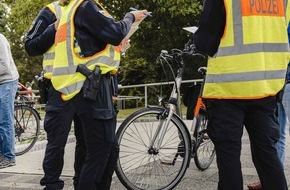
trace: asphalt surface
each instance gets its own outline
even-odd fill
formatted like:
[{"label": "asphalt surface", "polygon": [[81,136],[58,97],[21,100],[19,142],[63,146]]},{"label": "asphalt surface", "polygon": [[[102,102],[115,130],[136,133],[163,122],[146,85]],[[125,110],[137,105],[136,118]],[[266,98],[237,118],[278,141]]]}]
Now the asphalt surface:
[{"label": "asphalt surface", "polygon": [[[31,151],[21,156],[16,157],[16,166],[0,169],[0,190],[39,190],[43,188],[38,184],[43,175],[42,166],[42,160],[44,156],[46,141],[40,141],[35,145]],[[217,190],[218,172],[215,160],[212,164],[206,171],[199,171],[195,165],[192,158],[191,164],[182,180],[175,189],[178,190]],[[244,183],[244,189],[247,189],[246,184],[257,180],[258,178],[256,171],[252,163],[251,158],[248,136],[244,132],[243,139],[241,159]],[[65,182],[64,190],[73,190],[72,176],[74,172],[73,168],[75,140],[73,136],[70,136],[65,151],[65,163],[61,177]],[[120,182],[114,174],[111,190],[125,190],[124,186]],[[290,180],[290,161],[289,154],[290,150],[288,145],[287,148],[287,152],[288,154],[286,160],[285,172],[288,183]]]}]

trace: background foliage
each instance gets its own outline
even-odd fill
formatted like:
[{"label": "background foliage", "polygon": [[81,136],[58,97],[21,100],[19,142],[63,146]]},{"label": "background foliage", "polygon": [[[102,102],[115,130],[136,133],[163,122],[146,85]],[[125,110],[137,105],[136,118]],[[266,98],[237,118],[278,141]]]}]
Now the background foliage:
[{"label": "background foliage", "polygon": [[[131,38],[131,47],[122,59],[118,77],[120,84],[125,85],[139,84],[155,82],[159,82],[160,78],[160,73],[156,72],[159,66],[155,62],[156,58],[163,49],[169,50],[173,48],[183,48],[185,43],[189,40],[190,34],[182,29],[183,27],[197,25],[197,22],[201,8],[201,2],[197,0],[114,0],[99,0],[113,16],[118,20],[122,19],[131,6],[140,9],[146,9],[152,12],[152,17],[148,17],[140,24],[140,28]],[[24,41],[26,33],[29,29],[33,20],[44,5],[53,2],[50,0],[1,0],[0,9],[0,32],[4,33],[11,43],[12,52],[20,74],[20,80],[23,84],[28,81],[32,81],[33,77],[41,72],[42,57],[29,57],[24,50]],[[203,62],[198,60],[198,63],[189,63],[188,70],[184,79],[191,79],[202,78],[195,71]],[[120,94],[133,95],[143,94],[139,89],[124,89]],[[155,94],[157,89],[153,89],[150,93]]]}]

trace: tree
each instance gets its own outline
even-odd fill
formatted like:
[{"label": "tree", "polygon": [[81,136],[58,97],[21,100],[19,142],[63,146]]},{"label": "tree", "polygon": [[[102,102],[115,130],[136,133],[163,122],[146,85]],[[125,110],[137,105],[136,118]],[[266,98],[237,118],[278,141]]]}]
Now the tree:
[{"label": "tree", "polygon": [[42,56],[34,57],[29,57],[26,53],[24,47],[24,42],[26,33],[29,29],[33,20],[44,5],[52,1],[48,0],[20,0],[14,1],[10,0],[10,3],[6,3],[10,6],[11,10],[10,14],[8,18],[8,22],[7,26],[10,30],[6,37],[10,40],[13,57],[18,69],[20,76],[20,82],[24,83],[28,81],[32,81],[35,75],[40,73],[42,69]]},{"label": "tree", "polygon": [[[147,0],[149,1],[137,0],[121,1],[104,0],[104,3],[109,12],[116,16],[117,20],[122,19],[125,13],[129,11],[129,7],[133,6],[138,9],[147,9],[148,11],[152,11],[152,17],[148,17],[139,25],[140,27],[131,38],[131,46],[125,57],[122,58],[121,65],[119,72],[119,80],[122,85],[130,85],[147,83],[158,82],[160,81],[160,72],[156,72],[160,65],[157,65],[155,61],[157,57],[163,49],[168,50],[175,48],[183,48],[185,43],[189,40],[190,34],[182,29],[184,27],[197,25],[197,22],[201,8],[201,2],[189,0]],[[124,89],[119,93],[122,95],[135,95],[144,94],[143,89]],[[197,67],[191,66],[191,68],[186,71],[185,79],[192,79],[200,77],[196,71]],[[156,94],[159,88],[151,88],[149,92],[150,101],[154,101],[156,98]],[[201,60],[194,64],[198,65],[205,64],[205,62]],[[173,80],[172,76],[169,80]],[[187,88],[185,84],[183,88]],[[169,93],[169,91],[164,93]]]},{"label": "tree", "polygon": [[0,3],[0,32],[4,34],[6,36],[5,34],[7,30],[6,25],[7,25],[7,21],[8,13],[9,9],[5,3],[3,2],[4,3]]},{"label": "tree", "polygon": [[[131,6],[140,9],[146,9],[152,12],[152,17],[148,17],[140,24],[140,28],[131,38],[131,47],[121,61],[121,66],[119,74],[120,83],[123,85],[156,82],[160,74],[155,72],[156,68],[155,60],[162,49],[169,50],[173,48],[183,48],[185,43],[188,41],[190,34],[182,29],[183,27],[197,25],[197,21],[201,8],[201,2],[189,0],[129,0],[125,1],[115,0],[99,0],[117,20],[122,19]],[[24,43],[25,35],[34,19],[43,6],[53,1],[51,0],[5,0],[6,3],[11,9],[6,25],[9,29],[7,36],[11,43],[13,55],[20,74],[20,81],[24,82],[32,80],[35,74],[39,74],[41,70],[42,57],[29,57],[24,50]],[[128,94],[130,92],[125,91],[120,93]],[[194,79],[198,75],[189,77]],[[139,94],[136,90],[134,93]]]}]

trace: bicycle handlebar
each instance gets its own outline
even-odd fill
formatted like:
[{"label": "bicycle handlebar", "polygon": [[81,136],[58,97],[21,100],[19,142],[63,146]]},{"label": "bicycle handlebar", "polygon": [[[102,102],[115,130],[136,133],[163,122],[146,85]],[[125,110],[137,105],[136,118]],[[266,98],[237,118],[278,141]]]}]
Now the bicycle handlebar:
[{"label": "bicycle handlebar", "polygon": [[184,50],[176,49],[177,48],[171,49],[171,53],[170,53],[166,50],[162,50],[159,56],[158,55],[158,59],[163,59],[167,61],[168,59],[170,60],[174,60],[177,64],[178,62],[179,67],[184,67],[183,58],[185,56],[191,56],[195,57],[199,56],[205,58],[207,57],[204,54],[197,52],[195,47],[194,44],[188,42],[185,46]]}]

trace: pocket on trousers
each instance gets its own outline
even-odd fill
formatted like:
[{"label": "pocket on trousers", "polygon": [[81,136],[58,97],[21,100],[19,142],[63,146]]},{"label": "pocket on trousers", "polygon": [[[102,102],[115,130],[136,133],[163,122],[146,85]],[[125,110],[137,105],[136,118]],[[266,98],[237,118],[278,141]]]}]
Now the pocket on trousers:
[{"label": "pocket on trousers", "polygon": [[62,112],[64,108],[63,108],[65,104],[69,103],[64,101],[63,101],[61,97],[61,93],[54,89],[55,88],[51,85],[48,90],[48,100],[45,106],[45,112]]},{"label": "pocket on trousers", "polygon": [[115,117],[116,113],[114,109],[113,103],[112,100],[112,93],[110,85],[110,78],[108,77],[102,77],[100,81],[100,87],[99,92],[97,96],[95,101],[91,104],[93,104],[92,114],[92,118],[99,119],[110,119],[114,117]]}]

